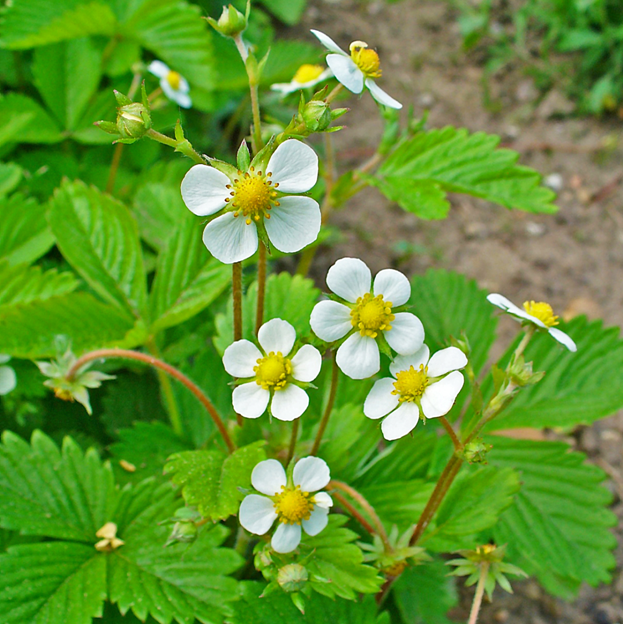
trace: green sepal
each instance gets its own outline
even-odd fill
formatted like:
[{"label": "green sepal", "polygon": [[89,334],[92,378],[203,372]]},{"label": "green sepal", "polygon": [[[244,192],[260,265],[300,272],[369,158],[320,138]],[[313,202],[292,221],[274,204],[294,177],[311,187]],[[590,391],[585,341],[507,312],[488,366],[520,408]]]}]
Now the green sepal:
[{"label": "green sepal", "polygon": [[237,166],[240,171],[246,171],[249,169],[251,162],[251,158],[249,148],[245,139],[243,139],[237,152]]},{"label": "green sepal", "polygon": [[265,170],[269,160],[275,149],[275,137],[273,134],[265,146],[258,152],[251,162],[251,166],[252,166],[256,169],[263,171]]},{"label": "green sepal", "polygon": [[209,164],[216,169],[221,172],[228,176],[232,180],[239,177],[241,172],[237,168],[230,164],[223,161],[212,158],[209,157]]},{"label": "green sepal", "polygon": [[114,95],[119,106],[125,106],[133,103],[132,100],[122,93],[116,90],[114,90]]},{"label": "green sepal", "polygon": [[117,125],[113,122],[103,120],[97,121],[93,124],[105,132],[111,134],[118,135],[119,133],[117,127]]}]

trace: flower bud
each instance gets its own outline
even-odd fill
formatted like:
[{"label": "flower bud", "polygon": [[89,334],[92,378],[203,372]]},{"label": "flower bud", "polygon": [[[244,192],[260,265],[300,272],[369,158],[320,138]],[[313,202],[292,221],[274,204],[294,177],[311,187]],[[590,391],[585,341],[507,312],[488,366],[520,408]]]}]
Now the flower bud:
[{"label": "flower bud", "polygon": [[308,580],[308,572],[306,568],[299,564],[289,564],[279,569],[277,581],[280,586],[285,592],[289,593],[301,591],[304,587]]},{"label": "flower bud", "polygon": [[137,139],[143,137],[150,128],[152,124],[149,109],[142,103],[135,102],[118,108],[117,125],[117,129],[122,138],[127,139]]},{"label": "flower bud", "polygon": [[306,127],[311,132],[321,132],[328,128],[328,127],[332,121],[332,116],[329,104],[322,100],[312,100],[306,104],[301,114]]},{"label": "flower bud", "polygon": [[247,28],[248,9],[245,16],[237,10],[231,3],[228,7],[223,6],[223,11],[220,17],[217,21],[210,17],[206,18],[209,23],[216,31],[225,36],[235,38]]},{"label": "flower bud", "polygon": [[173,543],[193,543],[197,538],[198,530],[194,522],[186,521],[180,521],[175,523],[165,545],[167,546]]},{"label": "flower bud", "polygon": [[486,455],[488,451],[492,448],[493,445],[485,444],[482,439],[478,438],[477,439],[470,441],[464,448],[462,452],[463,457],[467,462],[472,464],[474,463],[487,464]]}]

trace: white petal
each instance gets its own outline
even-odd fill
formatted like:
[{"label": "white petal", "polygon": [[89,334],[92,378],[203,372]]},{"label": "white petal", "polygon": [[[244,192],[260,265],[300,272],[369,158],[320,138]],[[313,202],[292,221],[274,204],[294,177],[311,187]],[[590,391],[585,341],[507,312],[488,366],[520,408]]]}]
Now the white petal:
[{"label": "white petal", "polygon": [[391,348],[401,355],[409,355],[414,353],[422,347],[424,340],[424,328],[419,318],[410,313],[397,313],[392,323],[392,329],[385,331],[384,335]]},{"label": "white petal", "polygon": [[341,371],[350,378],[355,379],[364,379],[373,375],[379,371],[380,367],[380,359],[378,346],[374,339],[367,336],[362,336],[357,332],[351,336],[340,346],[336,355],[336,362]]},{"label": "white petal", "polygon": [[17,384],[17,380],[15,372],[11,367],[5,366],[0,366],[0,395],[4,395],[9,393],[15,388]]},{"label": "white petal", "polygon": [[264,496],[252,494],[245,497],[242,502],[239,511],[239,520],[242,526],[250,532],[259,535],[266,533],[270,528],[277,517],[272,501]]},{"label": "white petal", "polygon": [[393,269],[384,269],[377,274],[374,280],[373,287],[373,295],[382,295],[384,300],[392,302],[392,307],[397,307],[406,303],[409,299],[411,292],[411,287],[409,281],[405,275],[400,272]]},{"label": "white petal", "polygon": [[351,58],[345,55],[339,54],[329,54],[326,58],[327,63],[333,72],[337,80],[352,92],[357,94],[361,93],[364,87],[364,75]]},{"label": "white petal", "polygon": [[255,224],[247,225],[245,219],[240,217],[236,218],[230,211],[207,224],[203,234],[203,241],[210,253],[223,263],[230,264],[247,259],[255,253],[258,247],[258,236]]},{"label": "white petal", "polygon": [[381,426],[382,434],[386,440],[395,440],[403,437],[413,430],[418,423],[419,417],[419,409],[417,405],[411,402],[404,402],[400,407],[384,419]]},{"label": "white petal", "polygon": [[246,378],[253,377],[254,373],[253,369],[256,365],[258,359],[262,358],[262,354],[254,344],[247,340],[239,340],[227,347],[223,356],[223,362],[225,370],[231,375],[238,378]]},{"label": "white petal", "polygon": [[282,389],[275,391],[271,404],[271,412],[274,417],[282,421],[291,421],[297,419],[304,413],[308,406],[309,402],[309,398],[306,392],[301,388],[293,384],[288,384]]},{"label": "white petal", "polygon": [[188,94],[178,90],[169,98],[183,108],[188,109],[192,107],[192,100]]},{"label": "white petal", "polygon": [[453,405],[457,396],[462,388],[464,383],[464,376],[458,371],[454,371],[439,381],[427,387],[421,400],[421,404],[425,417],[432,418],[442,416],[449,412]]},{"label": "white petal", "polygon": [[281,463],[274,459],[270,459],[259,462],[252,471],[251,480],[253,487],[258,491],[269,496],[274,496],[281,491],[282,486],[286,486],[287,480],[285,471]]},{"label": "white petal", "polygon": [[271,543],[272,548],[278,553],[282,553],[283,554],[291,552],[297,548],[301,540],[301,526],[297,524],[293,524],[293,525],[280,523],[272,538]]},{"label": "white petal", "polygon": [[321,212],[318,204],[313,198],[302,196],[287,196],[279,199],[280,206],[273,207],[270,212],[270,218],[264,220],[264,222],[269,239],[278,250],[285,253],[293,253],[300,250],[317,239],[321,225]]},{"label": "white petal", "polygon": [[304,345],[291,360],[292,368],[292,375],[297,381],[309,383],[315,379],[320,372],[322,364],[322,357],[319,351],[311,345]]},{"label": "white petal", "polygon": [[328,524],[328,509],[320,508],[317,507],[312,511],[308,520],[303,520],[302,523],[303,530],[310,536],[314,536],[320,533]]},{"label": "white petal", "polygon": [[269,391],[263,388],[254,381],[249,383],[242,384],[234,389],[232,398],[234,410],[246,418],[254,419],[260,417],[266,410],[269,401],[270,395]]},{"label": "white petal", "polygon": [[379,103],[385,106],[395,109],[401,109],[403,105],[393,98],[379,87],[371,78],[367,78],[365,82],[366,87],[368,88],[373,98]]},{"label": "white petal", "polygon": [[181,185],[181,192],[183,200],[189,210],[198,216],[206,216],[214,214],[226,206],[225,199],[230,195],[226,185],[231,182],[225,174],[210,166],[198,164],[192,167],[185,176]]},{"label": "white petal", "polygon": [[326,48],[335,53],[347,55],[329,36],[317,30],[311,29],[311,31],[319,40]]},{"label": "white petal", "polygon": [[464,353],[459,349],[455,347],[449,347],[435,353],[431,358],[428,364],[428,377],[437,377],[445,374],[451,371],[457,370],[464,367],[468,361]]},{"label": "white petal", "polygon": [[271,352],[281,352],[283,356],[287,356],[293,348],[296,338],[296,334],[295,330],[290,323],[279,318],[275,318],[263,324],[260,328],[258,334],[258,340],[261,346],[267,354]]},{"label": "white petal", "polygon": [[332,342],[346,335],[353,327],[351,323],[350,309],[346,306],[338,302],[326,300],[322,301],[315,305],[311,314],[310,321],[310,325],[314,333],[323,340],[328,342]]},{"label": "white petal", "polygon": [[330,473],[329,468],[325,461],[317,457],[309,456],[298,461],[295,466],[293,472],[293,481],[295,485],[299,485],[302,491],[307,492],[315,492],[327,486],[330,480]]},{"label": "white petal", "polygon": [[421,348],[416,353],[404,356],[402,355],[397,356],[390,365],[390,372],[396,377],[399,372],[402,371],[409,370],[410,366],[413,366],[415,370],[419,370],[421,365],[427,365],[429,358],[429,349],[424,343]]},{"label": "white petal", "polygon": [[331,291],[347,301],[354,304],[360,296],[361,298],[365,293],[369,293],[371,288],[371,274],[370,270],[364,262],[356,258],[342,258],[335,262],[329,270],[327,274],[326,282]]},{"label": "white petal", "polygon": [[363,411],[366,417],[373,419],[378,419],[388,414],[399,405],[398,395],[392,394],[394,387],[394,379],[388,378],[377,380],[365,400]]},{"label": "white petal", "polygon": [[311,189],[317,181],[318,175],[318,157],[313,149],[299,140],[290,139],[279,145],[268,162],[267,171],[272,173],[272,182],[279,183],[278,191],[285,193],[302,193]]},{"label": "white petal", "polygon": [[552,327],[548,329],[548,333],[556,340],[563,345],[572,352],[577,352],[577,347],[574,341],[565,333],[557,328]]},{"label": "white petal", "polygon": [[[11,356],[7,354],[0,354],[0,364],[4,364],[8,363],[11,359]],[[50,364],[48,363],[40,363],[36,362],[36,363],[42,371],[43,373],[43,368],[39,365],[42,364]]]},{"label": "white petal", "polygon": [[529,314],[523,309],[520,308],[500,294],[493,293],[487,296],[487,300],[494,305],[502,309],[511,315],[515,317],[523,319],[533,323],[539,327],[543,328],[547,327],[541,320]]},{"label": "white petal", "polygon": [[333,501],[330,495],[326,492],[318,492],[311,499],[314,504],[320,508],[327,509],[333,506]]},{"label": "white petal", "polygon": [[183,94],[185,94],[189,92],[190,91],[190,87],[188,82],[184,77],[179,74],[178,73],[179,79],[179,84],[178,91]]},{"label": "white petal", "polygon": [[164,63],[158,60],[153,60],[150,64],[147,69],[151,73],[159,78],[163,78],[167,76],[171,69]]}]

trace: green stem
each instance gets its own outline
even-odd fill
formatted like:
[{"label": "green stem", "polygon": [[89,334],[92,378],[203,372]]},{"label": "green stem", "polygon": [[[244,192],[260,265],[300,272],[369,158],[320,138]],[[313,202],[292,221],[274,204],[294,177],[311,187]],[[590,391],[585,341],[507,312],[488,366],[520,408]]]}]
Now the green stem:
[{"label": "green stem", "polygon": [[374,528],[354,506],[343,496],[338,492],[332,492],[332,497],[353,516],[368,533],[374,536],[376,532]]},{"label": "green stem", "polygon": [[451,439],[453,443],[456,450],[462,450],[463,446],[456,434],[453,428],[446,418],[443,416],[439,418],[441,422]]},{"label": "green stem", "polygon": [[134,360],[140,361],[163,371],[179,381],[193,393],[207,411],[218,429],[230,453],[236,449],[216,409],[209,399],[200,388],[180,371],[161,360],[150,355],[134,351],[121,349],[100,349],[85,354],[78,358],[67,374],[67,378],[70,382],[78,371],[88,363],[97,359],[114,358]]},{"label": "green stem", "polygon": [[262,148],[261,123],[258,92],[258,85],[250,81],[250,91],[253,123],[252,142],[252,147],[255,156]]},{"label": "green stem", "polygon": [[324,432],[328,423],[333,406],[336,394],[338,379],[338,368],[336,362],[336,357],[334,352],[332,359],[332,375],[330,392],[328,400],[316,437],[310,454],[314,456],[317,454],[321,443]]},{"label": "green stem", "polygon": [[468,624],[476,624],[484,593],[486,579],[489,568],[489,562],[483,561],[480,563],[481,567],[480,574],[468,622]]},{"label": "green stem", "polygon": [[123,151],[124,145],[123,143],[117,143],[114,150],[109,175],[105,189],[105,193],[112,194],[114,187],[117,173],[120,163]]},{"label": "green stem", "polygon": [[[233,304],[233,336],[234,342],[242,339],[242,266],[241,262],[236,262],[232,264],[232,282]],[[236,414],[237,424],[242,427],[243,423],[243,419],[240,414]]]},{"label": "green stem", "polygon": [[291,436],[286,464],[288,466],[294,456],[298,434],[300,419],[298,418],[293,422],[293,426]]},{"label": "green stem", "polygon": [[202,156],[195,151],[187,140],[179,142],[175,139],[158,132],[153,129],[147,130],[146,136],[156,141],[173,148],[191,159],[198,164],[206,164]]},{"label": "green stem", "polygon": [[267,255],[265,246],[260,240],[259,247],[257,278],[257,298],[256,317],[255,330],[257,335],[263,323],[264,315],[264,308],[266,285],[266,277]]},{"label": "green stem", "polygon": [[342,84],[338,83],[328,95],[325,99],[326,104],[327,103],[331,103],[343,89],[344,88]]}]

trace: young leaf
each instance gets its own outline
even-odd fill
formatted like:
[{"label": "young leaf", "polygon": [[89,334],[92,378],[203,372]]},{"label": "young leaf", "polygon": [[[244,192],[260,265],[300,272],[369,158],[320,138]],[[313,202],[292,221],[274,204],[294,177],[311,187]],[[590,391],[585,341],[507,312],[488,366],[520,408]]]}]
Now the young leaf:
[{"label": "young leaf", "polygon": [[510,560],[531,575],[535,575],[549,592],[569,599],[574,597],[583,581],[593,586],[611,581],[609,571],[616,564],[612,552],[617,543],[609,528],[618,524],[615,515],[607,508],[613,496],[600,484],[607,477],[602,470],[584,462],[585,455],[570,450],[566,443],[514,440],[493,435],[486,440],[494,446],[488,457],[493,467],[512,467],[521,473],[522,487],[511,507],[505,511],[494,530],[496,544],[508,544],[507,551]]},{"label": "young leaf", "polygon": [[217,451],[184,451],[171,456],[164,470],[171,478],[174,483],[182,486],[182,493],[187,505],[196,506],[201,515],[214,521],[226,518],[237,513],[244,495],[239,488],[251,488],[251,473],[254,467],[266,457],[263,447],[266,442],[260,441],[238,449],[228,457]]},{"label": "young leaf", "polygon": [[24,95],[14,93],[10,93],[4,96],[0,96],[0,145],[11,142],[16,143],[56,143],[62,141],[64,137],[56,123],[36,101]]},{"label": "young leaf", "polygon": [[446,218],[450,205],[444,194],[449,192],[469,194],[504,206],[535,213],[552,213],[558,209],[552,204],[555,194],[545,187],[540,186],[540,175],[532,169],[516,164],[518,154],[510,150],[497,148],[499,137],[479,132],[470,135],[466,129],[448,127],[419,133],[401,144],[382,165],[374,176],[367,177],[371,184],[404,208],[422,218]]},{"label": "young leaf", "polygon": [[21,181],[23,172],[22,167],[15,163],[0,163],[0,199],[14,190]]},{"label": "young leaf", "polygon": [[125,206],[94,188],[90,188],[80,182],[65,182],[57,191],[50,205],[49,220],[60,250],[71,265],[103,299],[117,306],[131,318],[144,315],[146,304],[146,287],[144,266],[136,222]]}]

